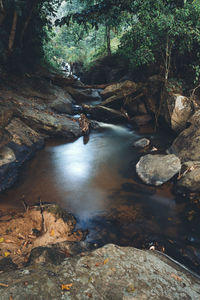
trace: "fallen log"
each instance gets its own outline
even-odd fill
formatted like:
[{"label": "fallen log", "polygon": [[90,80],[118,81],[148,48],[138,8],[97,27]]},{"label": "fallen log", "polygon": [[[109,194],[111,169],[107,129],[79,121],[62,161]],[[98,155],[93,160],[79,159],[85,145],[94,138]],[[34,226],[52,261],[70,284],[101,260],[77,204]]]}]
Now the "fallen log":
[{"label": "fallen log", "polygon": [[128,119],[127,115],[120,111],[103,106],[99,105],[94,106],[90,106],[85,104],[82,105],[83,111],[87,114],[88,114],[94,119],[98,121],[106,122],[109,123],[113,123],[124,122],[128,120]]}]

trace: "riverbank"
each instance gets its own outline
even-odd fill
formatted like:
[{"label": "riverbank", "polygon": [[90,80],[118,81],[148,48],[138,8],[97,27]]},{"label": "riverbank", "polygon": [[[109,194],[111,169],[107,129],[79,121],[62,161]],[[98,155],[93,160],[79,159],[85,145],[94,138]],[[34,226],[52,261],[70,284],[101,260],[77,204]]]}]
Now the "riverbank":
[{"label": "riverbank", "polygon": [[[17,177],[12,175],[14,171],[17,176],[16,168],[18,169],[26,159],[28,159],[34,154],[36,150],[44,145],[45,138],[54,137],[62,137],[67,142],[74,140],[81,136],[83,134],[82,129],[78,120],[79,116],[74,116],[77,112],[81,113],[84,112],[91,116],[99,121],[110,121],[111,124],[120,122],[122,123],[129,121],[130,109],[128,109],[128,113],[122,109],[123,104],[128,92],[128,97],[133,95],[133,99],[136,99],[134,94],[139,86],[134,83],[126,82],[125,87],[126,93],[118,90],[121,86],[115,85],[107,88],[107,95],[113,98],[106,102],[106,105],[98,105],[94,108],[90,105],[80,107],[80,104],[87,100],[91,103],[97,103],[101,102],[99,94],[100,90],[89,89],[79,85],[82,83],[69,81],[66,79],[56,78],[50,79],[45,77],[34,80],[28,76],[19,89],[18,86],[19,82],[11,83],[15,85],[11,87],[8,85],[2,89],[1,98],[1,106],[4,108],[0,111],[3,112],[1,120],[4,127],[3,134],[2,136],[6,137],[2,143],[2,152],[4,160],[1,171],[2,177],[1,183],[12,184]],[[141,190],[145,192],[137,199],[141,201],[146,198],[153,203],[153,196],[156,190],[152,187],[145,186],[144,184],[137,182],[132,183],[132,181],[128,182],[119,181],[122,186],[122,193],[128,194],[129,198],[136,194],[141,193]],[[123,228],[128,228],[136,224],[143,230],[143,220],[135,218],[142,213],[140,209],[135,212],[130,210],[130,206],[125,205],[123,208],[121,203],[121,208],[126,210],[124,212],[119,211],[119,220],[127,220]],[[44,273],[48,268],[52,269],[51,253],[55,259],[56,256],[60,264],[65,257],[65,255],[61,255],[62,249],[59,244],[56,243],[57,246],[50,247],[51,250],[46,249],[46,259],[42,256],[38,260],[39,262],[43,262]],[[166,148],[161,148],[155,144],[151,135],[145,137],[150,138],[150,143],[144,148],[140,148],[140,153],[138,158],[152,151],[152,153],[160,153],[164,154]],[[75,165],[75,169],[70,165],[71,156],[72,152],[75,156],[75,148],[72,148],[69,152],[65,152],[65,157],[68,156],[68,161],[64,161],[67,168],[68,166],[68,171],[72,170],[79,170],[82,165],[86,158],[80,155],[79,166]],[[144,114],[141,114],[141,106],[139,106],[139,111],[133,113],[139,117],[139,123],[136,123],[131,120],[131,124],[142,126],[150,121],[152,117],[149,120],[150,113],[146,111]],[[131,138],[132,134],[127,132],[124,128],[115,126],[113,129],[116,133],[117,129],[122,137],[125,131],[126,133],[121,144],[124,146]],[[76,254],[88,249],[87,242],[83,244],[76,242],[75,251]],[[152,247],[155,249],[165,249],[156,241],[152,244],[150,239],[146,248]],[[31,251],[31,257],[34,257],[35,252],[38,259],[43,252],[42,248],[40,252],[37,247]],[[112,177],[112,172],[111,175],[108,179],[107,184],[114,188],[115,186],[116,177]],[[112,155],[109,160],[110,166],[111,170],[118,159],[120,158],[115,158],[111,151]],[[90,206],[87,207],[91,209],[97,194],[91,193],[90,198]],[[68,292],[67,294],[58,287],[58,297],[69,297]],[[140,137],[135,137],[131,147],[129,150],[130,155],[134,152],[136,148],[133,144]],[[77,190],[77,183],[75,173],[70,175],[74,178],[73,186],[70,182],[71,187]],[[191,209],[189,207],[186,212],[189,213],[190,221],[194,220],[197,217],[195,213],[190,214]],[[157,197],[157,201],[166,204],[167,202],[171,208],[170,201],[166,201],[166,199],[161,197]],[[78,140],[78,145],[75,143],[70,144],[75,146],[84,154],[83,149],[80,144],[82,141]],[[87,197],[89,194],[82,193],[82,206],[78,203],[79,211],[84,205],[84,197]],[[106,106],[114,97],[114,106],[117,102],[117,107],[111,108]],[[114,138],[108,142],[116,149],[119,147]],[[100,143],[98,149],[99,153],[94,153],[94,157],[101,156],[100,153],[105,146],[104,142],[102,150]],[[4,279],[3,283],[9,286],[5,287],[10,294],[9,283],[5,283],[5,274],[3,271],[2,275]],[[176,278],[182,278],[173,269],[172,274],[175,274],[175,281],[182,281]],[[112,198],[116,201],[118,189],[112,192]],[[124,256],[119,258],[121,264],[127,264]],[[172,222],[171,227],[171,231],[175,225],[175,220],[171,220],[166,220],[166,222]],[[28,294],[27,290],[24,291],[22,287],[21,297],[26,297],[22,295]],[[112,130],[112,125],[110,125],[110,136],[116,136]],[[129,294],[125,294],[121,293],[119,300],[126,296],[129,297]],[[94,122],[90,124],[94,129],[94,125],[99,128],[99,124]],[[136,160],[131,167],[135,173]],[[124,286],[123,285],[117,276],[115,280],[119,280],[118,286]],[[138,284],[139,294],[131,294],[132,297],[140,294],[141,289]],[[67,257],[72,255],[75,253],[67,251]],[[106,89],[100,94],[105,98]],[[37,285],[37,282],[35,287],[34,285],[30,288],[34,292]],[[163,297],[162,291],[158,291],[158,296]],[[129,209],[129,219],[126,218],[126,213]],[[187,258],[193,251],[193,245],[191,252],[188,256],[188,252],[185,253]],[[8,102],[5,103],[5,99],[9,100],[10,105],[7,107]],[[122,152],[121,156],[126,158],[128,163],[129,163],[127,155],[124,157]],[[138,279],[130,277],[130,280],[138,281],[136,280]],[[65,281],[61,274],[60,281]],[[85,176],[86,174],[78,173],[81,180],[81,174]],[[43,279],[39,277],[38,282],[43,281]],[[102,286],[98,282],[100,292]],[[103,260],[106,261],[105,265],[107,265],[107,257]],[[120,172],[122,172],[122,163],[120,167]],[[158,278],[164,274],[157,274]],[[63,86],[63,83],[65,87],[64,89],[58,86]],[[174,246],[174,241],[172,241],[172,249]],[[123,177],[127,178],[127,172]],[[96,185],[92,185],[93,191]],[[74,257],[77,263],[78,257]],[[135,291],[131,283],[131,289]],[[126,235],[130,238],[128,231]],[[148,269],[146,263],[144,268]],[[133,276],[132,271],[130,271],[130,275]],[[17,276],[15,272],[14,271],[13,276]],[[188,298],[191,295],[186,293]],[[86,168],[82,170],[86,173]],[[42,199],[42,201],[46,201],[48,199]],[[70,283],[71,285],[71,277],[69,277]],[[15,286],[10,289],[15,290]],[[89,295],[94,293],[89,291]],[[117,294],[112,294],[114,298]],[[108,256],[112,255],[109,251]],[[69,87],[66,83],[67,81],[70,86]],[[115,96],[112,95],[113,91],[114,91]],[[3,189],[7,187],[2,185]],[[14,295],[17,296],[17,290]],[[58,274],[62,271],[59,269]],[[25,90],[22,95],[23,88]],[[98,181],[102,184],[102,180]],[[109,234],[113,235],[113,231]],[[108,297],[107,293],[104,297]],[[113,252],[113,247],[110,251]],[[124,248],[125,253],[127,248]],[[104,178],[106,174],[104,171]],[[79,251],[76,250],[78,246]],[[111,149],[108,150],[109,154]],[[198,258],[198,252],[196,256]],[[31,258],[29,262],[31,264]],[[28,269],[31,266],[27,266]],[[180,300],[182,294],[180,294]],[[133,234],[133,239],[135,238]],[[75,292],[77,294],[76,289]]]}]

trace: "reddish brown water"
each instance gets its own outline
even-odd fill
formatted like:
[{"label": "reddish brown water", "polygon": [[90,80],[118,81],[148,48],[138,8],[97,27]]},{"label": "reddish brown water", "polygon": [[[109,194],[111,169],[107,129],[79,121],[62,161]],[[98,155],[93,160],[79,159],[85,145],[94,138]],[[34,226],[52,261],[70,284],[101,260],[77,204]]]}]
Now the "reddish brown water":
[{"label": "reddish brown water", "polygon": [[[6,207],[22,209],[20,199],[24,194],[26,202],[30,205],[38,202],[38,196],[45,202],[55,202],[74,214],[77,218],[79,226],[90,231],[86,241],[101,245],[108,243],[116,243],[120,245],[129,245],[142,247],[156,241],[166,246],[169,240],[174,244],[177,240],[182,243],[174,248],[179,248],[186,244],[187,235],[195,231],[188,221],[184,210],[187,202],[177,200],[171,191],[172,185],[168,183],[159,188],[149,187],[141,183],[135,173],[135,165],[140,155],[132,146],[133,142],[142,137],[151,137],[155,146],[158,140],[162,140],[161,146],[169,143],[158,136],[147,133],[138,134],[126,127],[113,125],[104,125],[104,131],[97,133],[92,133],[88,143],[84,144],[82,137],[72,143],[62,140],[51,141],[47,142],[45,149],[38,152],[34,158],[26,164],[15,186],[9,190],[0,194],[0,210]],[[176,249],[167,248],[171,256],[179,257],[179,249],[176,256]]]}]

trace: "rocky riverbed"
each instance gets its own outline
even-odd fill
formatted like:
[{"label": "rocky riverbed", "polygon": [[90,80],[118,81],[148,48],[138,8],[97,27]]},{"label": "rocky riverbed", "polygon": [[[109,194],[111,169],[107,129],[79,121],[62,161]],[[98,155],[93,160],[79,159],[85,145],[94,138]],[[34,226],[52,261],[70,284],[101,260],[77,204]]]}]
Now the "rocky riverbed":
[{"label": "rocky riverbed", "polygon": [[[64,246],[61,240],[50,241],[55,235],[55,229],[49,228],[50,243],[34,244],[29,241],[35,232],[29,232],[34,229],[32,225],[26,237],[19,246],[23,248],[27,239],[28,242],[24,249],[26,269],[16,270],[17,266],[11,254],[12,250],[5,245],[5,241],[11,240],[12,236],[3,237],[0,250],[2,257],[0,267],[0,286],[1,292],[0,299],[58,299],[174,299],[200,299],[199,279],[165,257],[155,253],[129,248],[122,248],[113,245],[109,245],[88,254],[89,246],[79,241],[84,235],[78,234],[76,242],[68,240]],[[158,96],[161,81],[160,77],[150,77],[146,83],[136,83],[128,80],[120,83],[95,88],[83,86],[79,81],[54,74],[43,73],[35,75],[26,74],[23,78],[8,81],[4,79],[1,84],[0,93],[0,191],[5,190],[13,184],[23,163],[34,155],[35,151],[44,146],[45,139],[51,137],[62,137],[70,141],[85,134],[85,130],[82,125],[84,117],[81,121],[75,113],[83,113],[95,121],[87,121],[87,133],[91,128],[96,129],[100,127],[98,121],[117,123],[129,122],[133,126],[144,126],[153,121],[158,105]],[[197,193],[200,189],[198,138],[199,106],[190,99],[183,97],[180,91],[169,90],[165,95],[167,105],[162,105],[160,114],[176,136],[170,148],[166,149],[158,149],[151,140],[139,142],[133,146],[141,148],[141,157],[136,168],[137,173],[141,180],[150,185],[160,185],[169,180],[173,179],[174,185],[180,193]],[[12,271],[5,272],[8,265]],[[23,220],[30,217],[23,215]],[[89,104],[97,103],[95,106]],[[49,246],[53,244],[58,246]]]}]

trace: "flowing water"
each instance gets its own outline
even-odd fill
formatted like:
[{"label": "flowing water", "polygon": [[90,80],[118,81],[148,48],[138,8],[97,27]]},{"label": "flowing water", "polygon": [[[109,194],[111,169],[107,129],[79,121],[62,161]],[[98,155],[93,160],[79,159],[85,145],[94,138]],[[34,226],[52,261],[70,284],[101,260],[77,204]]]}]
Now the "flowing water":
[{"label": "flowing water", "polygon": [[[100,246],[106,243],[115,243],[119,245],[142,247],[148,247],[154,244],[160,249],[165,248],[167,253],[195,269],[195,265],[190,258],[183,256],[190,256],[198,249],[197,245],[191,248],[192,239],[200,238],[199,231],[191,224],[192,218],[189,222],[186,210],[191,217],[191,206],[187,210],[188,200],[175,198],[172,192],[172,184],[168,183],[158,188],[145,186],[137,177],[135,173],[135,165],[141,155],[132,145],[135,141],[144,136],[150,138],[153,145],[161,148],[170,143],[169,137],[163,139],[162,134],[142,133],[137,133],[131,129],[124,126],[102,124],[103,129],[99,132],[90,133],[89,141],[85,141],[82,137],[75,141],[70,143],[64,140],[51,140],[46,143],[46,147],[37,153],[35,157],[26,164],[17,182],[14,187],[0,194],[0,210],[4,208],[23,208],[20,200],[23,194],[28,204],[38,203],[38,196],[45,202],[56,202],[77,217],[77,227],[88,229],[89,233],[86,241]],[[187,255],[183,253],[184,246],[187,251]]]}]

